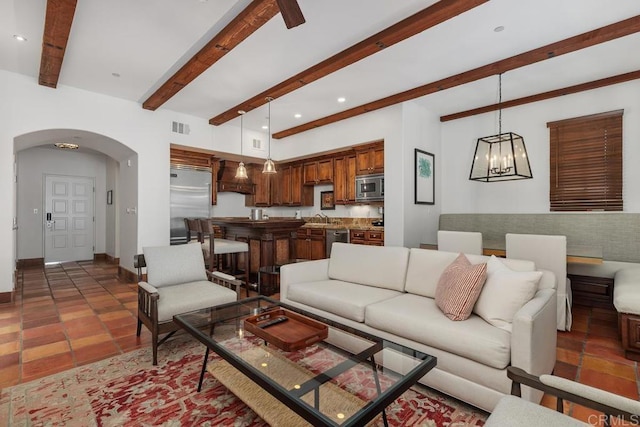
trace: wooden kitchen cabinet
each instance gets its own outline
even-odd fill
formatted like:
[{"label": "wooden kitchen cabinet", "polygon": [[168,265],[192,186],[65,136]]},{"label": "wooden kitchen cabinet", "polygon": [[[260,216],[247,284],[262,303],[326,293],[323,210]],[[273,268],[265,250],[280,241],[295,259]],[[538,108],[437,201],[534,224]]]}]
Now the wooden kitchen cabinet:
[{"label": "wooden kitchen cabinet", "polygon": [[383,143],[377,143],[363,148],[356,149],[356,171],[357,175],[362,175],[384,173],[384,147]]},{"label": "wooden kitchen cabinet", "polygon": [[334,171],[333,158],[329,158],[305,163],[303,169],[303,179],[304,185],[329,184],[333,183],[333,173]]},{"label": "wooden kitchen cabinet", "polygon": [[[283,206],[313,206],[313,187],[303,186],[303,164],[295,164],[283,165],[277,173],[282,177],[272,187],[272,203],[278,202]],[[280,193],[279,198],[276,194]]]},{"label": "wooden kitchen cabinet", "polygon": [[350,230],[350,243],[355,244],[360,244],[378,246],[384,246],[384,231],[372,230]]},{"label": "wooden kitchen cabinet", "polygon": [[326,230],[321,228],[299,228],[295,233],[295,246],[296,258],[300,259],[313,260],[323,259],[326,258]]},{"label": "wooden kitchen cabinet", "polygon": [[272,181],[278,174],[263,174],[259,165],[255,164],[250,165],[247,165],[248,173],[255,187],[254,194],[248,195],[245,198],[245,206],[267,207],[271,205],[271,187]]},{"label": "wooden kitchen cabinet", "polygon": [[343,205],[355,203],[355,187],[356,165],[356,158],[355,154],[338,157],[334,160],[334,196],[335,204]]}]

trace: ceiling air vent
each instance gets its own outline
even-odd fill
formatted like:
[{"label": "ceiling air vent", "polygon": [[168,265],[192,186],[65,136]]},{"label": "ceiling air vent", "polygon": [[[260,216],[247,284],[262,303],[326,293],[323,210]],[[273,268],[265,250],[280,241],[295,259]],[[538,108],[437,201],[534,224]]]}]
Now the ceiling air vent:
[{"label": "ceiling air vent", "polygon": [[190,128],[188,124],[187,124],[174,121],[172,123],[172,132],[180,134],[188,135],[190,132]]},{"label": "ceiling air vent", "polygon": [[253,139],[253,148],[256,149],[261,150],[262,148],[261,140],[259,139]]}]

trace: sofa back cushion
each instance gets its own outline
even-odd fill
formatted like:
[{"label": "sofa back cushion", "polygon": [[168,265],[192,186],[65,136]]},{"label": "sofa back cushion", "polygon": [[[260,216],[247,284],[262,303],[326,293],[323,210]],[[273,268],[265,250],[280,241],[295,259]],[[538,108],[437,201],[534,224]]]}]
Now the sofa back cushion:
[{"label": "sofa back cushion", "polygon": [[179,284],[207,280],[207,278],[201,245],[197,244],[185,244],[181,245],[150,247],[144,247],[143,251],[147,268],[147,279],[148,283],[157,288]]},{"label": "sofa back cushion", "polygon": [[[424,249],[412,248],[410,252],[405,288],[406,292],[431,298],[435,298],[436,288],[441,275],[447,267],[458,257],[459,253]],[[530,261],[511,259],[503,259],[504,264],[513,270],[518,271],[535,271],[535,263]],[[473,264],[485,263],[490,259],[487,256],[466,254],[469,261]]]},{"label": "sofa back cushion", "polygon": [[373,246],[339,243],[333,243],[328,272],[330,278],[343,281],[399,291],[405,291],[405,281],[409,256],[409,249],[403,247],[381,246]]}]

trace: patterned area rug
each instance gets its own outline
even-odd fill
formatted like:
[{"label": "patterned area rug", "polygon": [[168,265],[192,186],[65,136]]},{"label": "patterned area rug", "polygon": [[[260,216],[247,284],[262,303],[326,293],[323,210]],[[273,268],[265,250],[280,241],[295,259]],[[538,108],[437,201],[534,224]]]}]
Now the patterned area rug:
[{"label": "patterned area rug", "polygon": [[[196,391],[205,347],[190,337],[183,334],[163,344],[159,350],[159,363],[155,368],[151,365],[151,348],[135,351],[2,390],[0,397],[0,420],[7,420],[9,426],[246,426],[266,426],[265,422],[210,374],[206,374],[201,393]],[[484,413],[421,386],[416,386],[405,393],[388,408],[387,415],[391,426],[482,426],[486,417]],[[311,351],[315,360],[314,365],[323,353]],[[210,364],[220,358],[212,354]]]}]

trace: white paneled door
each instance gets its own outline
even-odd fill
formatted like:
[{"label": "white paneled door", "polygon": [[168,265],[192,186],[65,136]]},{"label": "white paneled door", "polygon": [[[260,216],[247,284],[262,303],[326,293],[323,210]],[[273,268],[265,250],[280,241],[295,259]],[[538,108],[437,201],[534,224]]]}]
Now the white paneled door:
[{"label": "white paneled door", "polygon": [[44,221],[45,263],[86,260],[93,260],[94,250],[94,182],[92,178],[68,176],[46,175],[45,180],[45,210]]}]

